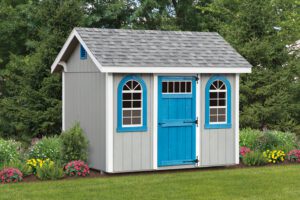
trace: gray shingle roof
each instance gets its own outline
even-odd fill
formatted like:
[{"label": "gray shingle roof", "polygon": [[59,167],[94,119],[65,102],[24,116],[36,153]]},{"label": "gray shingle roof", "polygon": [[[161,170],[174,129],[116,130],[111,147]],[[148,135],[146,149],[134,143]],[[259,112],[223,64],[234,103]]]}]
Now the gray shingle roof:
[{"label": "gray shingle roof", "polygon": [[172,31],[133,30],[119,29],[78,28],[74,28],[78,33],[94,56],[103,67],[238,67],[251,67],[251,65],[224,40],[218,33],[210,32],[194,32]]}]

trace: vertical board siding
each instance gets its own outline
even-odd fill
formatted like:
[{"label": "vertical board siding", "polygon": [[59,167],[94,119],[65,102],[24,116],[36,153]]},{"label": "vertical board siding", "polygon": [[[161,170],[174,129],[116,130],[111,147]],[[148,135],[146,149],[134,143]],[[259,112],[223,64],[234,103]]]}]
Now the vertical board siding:
[{"label": "vertical board siding", "polygon": [[147,132],[117,132],[117,98],[118,86],[120,82],[127,74],[114,74],[114,89],[113,87],[114,95],[114,100],[113,104],[114,112],[114,137],[113,135],[114,145],[113,154],[114,172],[137,171],[153,169],[152,158],[152,151],[153,153],[152,144],[152,113],[153,83],[153,74],[144,74],[139,76],[144,80],[147,88],[147,126]]},{"label": "vertical board siding", "polygon": [[67,62],[67,71],[70,72],[81,72],[85,73],[90,72],[99,72],[99,70],[90,57],[87,54],[87,59],[80,59],[80,44],[78,43],[77,45]]},{"label": "vertical board siding", "polygon": [[100,73],[95,64],[90,60],[89,56],[86,60],[80,60],[79,44],[67,62],[67,72],[64,72],[64,92],[65,92],[64,96],[65,100],[64,104],[65,118],[65,128],[68,129],[72,127],[78,121],[86,134],[89,141],[89,164],[92,168],[105,171],[106,167],[106,161],[105,152],[106,154],[105,133],[106,128],[105,121],[105,73]]},{"label": "vertical board siding", "polygon": [[221,129],[204,129],[205,121],[205,87],[207,82],[212,75],[210,74],[201,74],[200,81],[200,95],[201,101],[200,114],[201,112],[200,121],[200,166],[206,166],[229,165],[235,163],[235,125],[235,100],[236,102],[235,95],[236,95],[235,88],[235,74],[227,74],[221,75],[227,78],[231,85],[232,90],[231,95],[231,106],[232,126],[231,128]]}]

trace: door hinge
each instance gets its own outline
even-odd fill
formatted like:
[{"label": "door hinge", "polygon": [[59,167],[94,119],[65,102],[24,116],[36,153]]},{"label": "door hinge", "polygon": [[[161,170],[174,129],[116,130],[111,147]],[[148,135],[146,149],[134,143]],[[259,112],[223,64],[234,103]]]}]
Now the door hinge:
[{"label": "door hinge", "polygon": [[198,73],[195,77],[196,83],[198,84],[199,79],[199,75]]},{"label": "door hinge", "polygon": [[198,116],[195,121],[195,123],[197,126],[198,128],[198,122],[199,124]]}]

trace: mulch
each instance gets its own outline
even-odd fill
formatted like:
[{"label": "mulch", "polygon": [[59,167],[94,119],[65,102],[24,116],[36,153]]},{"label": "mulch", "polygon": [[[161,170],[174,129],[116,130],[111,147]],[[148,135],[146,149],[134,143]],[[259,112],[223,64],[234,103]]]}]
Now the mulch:
[{"label": "mulch", "polygon": [[[237,165],[227,166],[220,166],[214,167],[200,168],[180,169],[162,170],[152,171],[148,171],[120,173],[116,173],[112,174],[101,172],[100,171],[91,169],[90,171],[90,175],[86,177],[73,177],[65,176],[61,179],[59,180],[71,180],[89,178],[105,178],[122,176],[143,175],[163,174],[170,173],[185,172],[206,171],[211,171],[228,169],[249,168],[257,168],[274,166],[291,165],[296,165],[300,163],[293,163],[286,161],[282,162],[284,163],[279,163],[275,165],[273,164],[269,164],[262,166],[247,166],[241,163]],[[28,183],[29,182],[38,182],[42,181],[37,178],[37,177],[33,175],[29,175],[29,176],[24,177],[22,182]]]}]

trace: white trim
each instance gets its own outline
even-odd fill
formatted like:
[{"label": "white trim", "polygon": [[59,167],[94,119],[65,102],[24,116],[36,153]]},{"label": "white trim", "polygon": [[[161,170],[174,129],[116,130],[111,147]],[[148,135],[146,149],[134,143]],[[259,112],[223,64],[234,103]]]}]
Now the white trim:
[{"label": "white trim", "polygon": [[75,29],[73,29],[67,40],[60,51],[56,58],[51,67],[51,73],[53,73],[58,65],[60,65],[64,67],[64,71],[65,69],[64,65],[60,64],[65,62],[61,62],[61,60],[71,42],[74,38],[75,37],[77,38],[80,43],[84,48],[95,64],[100,71],[103,72],[101,64],[100,64],[91,52],[78,33]]},{"label": "white trim", "polygon": [[153,165],[153,169],[157,169],[157,147],[158,149],[157,142],[157,125],[158,123],[157,120],[158,104],[157,100],[158,102],[158,77],[155,73],[153,76],[153,101],[152,99],[153,105],[153,109],[152,113],[153,117],[152,116],[153,120],[153,162],[152,160]]},{"label": "white trim", "polygon": [[106,98],[106,111],[105,109],[106,115],[106,172],[113,172],[113,102],[113,75],[109,73],[107,73],[105,74],[106,84],[105,92]]},{"label": "white trim", "polygon": [[62,75],[62,131],[65,131],[66,130],[65,119],[65,99],[66,101],[65,96],[65,90],[66,92],[65,87],[65,73],[63,70]]},{"label": "white trim", "polygon": [[235,152],[236,150],[235,155],[236,153],[235,162],[237,164],[239,164],[239,74],[236,74],[235,81],[235,113]]},{"label": "white trim", "polygon": [[67,72],[67,66],[66,62],[62,61],[57,64],[61,66],[62,66],[64,70],[64,72]]},{"label": "white trim", "polygon": [[201,90],[200,85],[201,78],[199,73],[198,75],[199,79],[198,80],[198,84],[196,81],[196,113],[196,117],[198,117],[198,125],[196,127],[196,140],[195,142],[196,146],[196,150],[195,154],[197,158],[198,156],[199,162],[198,161],[197,166],[200,166],[200,159],[201,161],[200,152],[200,144],[201,144],[200,140],[201,128],[200,130],[201,122],[201,111],[200,113],[201,105]]},{"label": "white trim", "polygon": [[105,66],[107,67],[102,67],[101,71],[103,72],[118,73],[167,73],[172,74],[185,73],[183,74],[192,73],[192,74],[199,73],[218,73],[227,74],[232,73],[230,74],[241,73],[251,73],[251,68],[247,67],[236,68],[232,67],[231,68],[223,67],[141,67],[113,67]]}]

